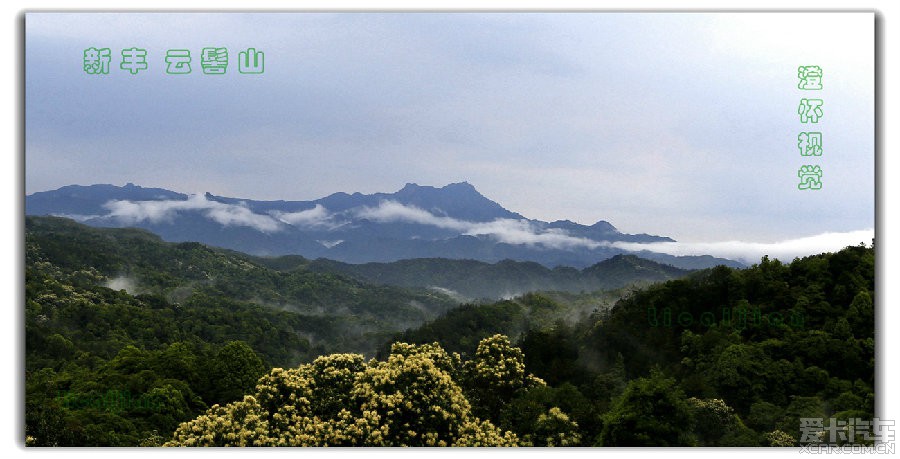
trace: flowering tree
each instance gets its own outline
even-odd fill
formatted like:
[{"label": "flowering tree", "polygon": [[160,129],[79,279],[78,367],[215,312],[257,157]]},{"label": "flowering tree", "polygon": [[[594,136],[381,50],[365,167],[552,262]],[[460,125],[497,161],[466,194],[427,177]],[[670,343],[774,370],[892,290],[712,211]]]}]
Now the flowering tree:
[{"label": "flowering tree", "polygon": [[[321,357],[296,369],[274,369],[259,380],[254,394],[224,406],[215,405],[202,416],[180,425],[166,446],[512,446],[519,444],[517,436],[473,415],[471,405],[454,377],[464,370],[458,355],[448,355],[437,343],[417,346],[398,342],[393,347],[387,360],[365,362],[360,354],[337,354]],[[494,389],[513,390],[528,383],[521,360],[521,351],[509,347],[509,339],[494,337],[483,340],[474,364],[475,379]],[[497,368],[489,368],[492,361]]]}]

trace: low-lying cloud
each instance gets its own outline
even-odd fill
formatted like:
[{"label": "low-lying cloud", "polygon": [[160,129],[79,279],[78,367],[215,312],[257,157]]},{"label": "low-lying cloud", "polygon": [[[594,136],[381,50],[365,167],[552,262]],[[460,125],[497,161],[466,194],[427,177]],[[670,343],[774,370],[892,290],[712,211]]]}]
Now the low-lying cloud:
[{"label": "low-lying cloud", "polygon": [[[186,200],[136,201],[111,201],[103,206],[111,212],[102,218],[113,218],[127,225],[147,221],[153,223],[171,222],[179,212],[197,211],[206,217],[225,226],[245,226],[267,233],[280,231],[290,226],[317,229],[334,230],[346,224],[349,220],[362,218],[381,223],[399,222],[425,225],[454,231],[464,235],[490,237],[505,244],[537,246],[551,249],[570,250],[585,248],[611,247],[633,252],[648,251],[678,256],[707,255],[735,260],[750,264],[758,262],[764,255],[787,262],[799,257],[820,253],[837,251],[847,246],[870,242],[874,236],[874,229],[845,232],[833,232],[769,243],[738,241],[704,242],[657,242],[649,243],[596,241],[588,238],[573,236],[558,228],[541,228],[529,220],[499,219],[488,222],[474,222],[433,213],[418,207],[388,200],[374,207],[363,206],[340,213],[333,213],[319,203],[313,208],[295,212],[272,211],[268,214],[258,214],[242,203],[230,204],[210,200],[198,193]],[[318,241],[329,248],[339,244],[342,240],[328,241]]]},{"label": "low-lying cloud", "polygon": [[199,211],[206,217],[225,226],[247,226],[266,233],[275,232],[281,230],[281,223],[271,216],[255,213],[244,204],[228,204],[209,200],[203,195],[198,194],[191,196],[186,200],[134,201],[121,200],[108,202],[103,206],[111,212],[106,217],[128,224],[133,224],[146,221],[152,223],[171,222],[178,213],[184,211]]},{"label": "low-lying cloud", "polygon": [[332,228],[337,226],[333,220],[333,215],[325,207],[320,204],[316,204],[314,208],[295,212],[288,212],[274,211],[269,214],[282,222],[295,226],[312,227],[323,227]]},{"label": "low-lying cloud", "polygon": [[393,222],[402,222],[419,224],[432,226],[464,232],[475,223],[455,219],[451,217],[443,216],[438,216],[428,211],[414,206],[410,206],[394,201],[387,201],[383,201],[376,207],[363,207],[355,211],[355,216],[378,222],[386,223]]},{"label": "low-lying cloud", "polygon": [[561,229],[539,229],[533,223],[526,220],[506,219],[499,219],[489,222],[473,222],[445,216],[438,216],[418,207],[405,205],[394,201],[383,201],[376,207],[364,207],[356,212],[356,216],[380,222],[405,222],[433,226],[457,231],[465,235],[494,237],[498,242],[517,245],[539,245],[552,249],[594,248],[606,244],[585,238],[571,236]]},{"label": "low-lying cloud", "polygon": [[496,238],[498,241],[510,244],[539,245],[549,248],[566,250],[583,247],[591,249],[601,246],[608,245],[608,243],[595,241],[587,238],[571,236],[561,229],[555,228],[539,230],[530,222],[526,220],[499,219],[492,222],[475,224],[463,234],[470,235],[484,235]]},{"label": "low-lying cloud", "polygon": [[[240,226],[249,227],[265,233],[281,232],[287,224],[296,227],[332,229],[341,226],[333,221],[334,215],[319,203],[312,209],[295,212],[273,211],[267,214],[256,213],[243,203],[232,204],[209,200],[205,195],[197,194],[191,196],[186,200],[164,200],[142,201],[113,200],[103,206],[111,212],[100,218],[109,218],[125,224],[134,224],[143,222],[158,223],[171,223],[180,212],[197,211],[207,218],[225,226]],[[98,216],[83,216],[86,218],[95,218]]]},{"label": "low-lying cloud", "polygon": [[630,251],[640,251],[645,250],[679,256],[688,255],[709,255],[741,261],[748,264],[757,263],[765,255],[788,263],[795,258],[821,253],[837,251],[845,247],[861,243],[870,244],[874,237],[874,229],[869,229],[846,232],[831,232],[805,237],[769,243],[761,243],[741,241],[701,242],[661,242],[647,243],[613,242],[611,246]]},{"label": "low-lying cloud", "polygon": [[561,229],[540,229],[527,220],[499,219],[489,222],[473,222],[434,214],[426,210],[394,201],[384,201],[375,207],[364,206],[346,211],[346,215],[334,214],[320,204],[311,209],[295,212],[272,211],[268,214],[257,214],[244,204],[230,204],[208,200],[205,195],[195,194],[184,200],[134,201],[111,201],[103,206],[111,212],[103,218],[111,218],[128,225],[143,222],[158,223],[171,222],[178,213],[188,211],[198,211],[206,217],[225,226],[246,226],[267,233],[283,230],[288,225],[298,227],[333,230],[347,223],[340,217],[363,218],[382,223],[399,222],[427,225],[458,232],[465,235],[491,237],[502,243],[518,245],[537,245],[554,249],[594,248],[609,244],[585,238],[571,236]]},{"label": "low-lying cloud", "polygon": [[117,276],[117,277],[107,280],[104,284],[105,287],[115,290],[124,290],[129,293],[133,294],[137,293],[137,284],[135,280],[129,277],[125,276]]},{"label": "low-lying cloud", "polygon": [[327,248],[330,249],[344,242],[343,240],[335,240],[331,241],[327,240],[317,240],[318,243]]},{"label": "low-lying cloud", "polygon": [[579,248],[613,247],[629,251],[648,251],[679,256],[708,255],[735,260],[750,264],[757,262],[765,255],[788,263],[795,258],[821,253],[837,251],[847,246],[870,242],[874,236],[874,229],[869,229],[846,232],[833,232],[769,243],[738,241],[704,242],[661,242],[647,243],[598,241],[569,235],[565,230],[557,228],[541,229],[528,220],[499,219],[489,222],[472,222],[445,216],[437,216],[423,209],[392,201],[385,201],[373,208],[366,207],[357,212],[358,216],[381,222],[409,222],[460,231],[461,234],[488,236],[504,243],[520,245],[540,245],[548,248],[568,250]]}]

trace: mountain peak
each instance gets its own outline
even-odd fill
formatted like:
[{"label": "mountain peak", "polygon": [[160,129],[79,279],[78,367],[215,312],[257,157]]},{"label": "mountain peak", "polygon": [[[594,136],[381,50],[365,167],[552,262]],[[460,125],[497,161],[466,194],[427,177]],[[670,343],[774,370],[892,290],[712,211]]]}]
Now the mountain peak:
[{"label": "mountain peak", "polygon": [[396,193],[398,194],[403,193],[423,192],[421,191],[434,192],[439,192],[443,191],[448,192],[468,192],[481,195],[472,184],[466,181],[451,183],[441,187],[437,187],[425,185],[420,185],[414,182],[406,183],[404,187]]},{"label": "mountain peak", "polygon": [[608,222],[604,220],[601,220],[590,226],[590,228],[606,232],[614,233],[619,231],[612,225]]},{"label": "mountain peak", "polygon": [[518,219],[523,217],[506,209],[478,192],[474,186],[464,180],[463,182],[451,183],[441,187],[425,186],[414,183],[407,183],[404,188],[392,194],[377,195],[381,198],[392,199],[406,205],[411,205],[435,213],[467,221],[492,221],[498,219]]},{"label": "mountain peak", "polygon": [[451,183],[443,187],[442,189],[449,190],[471,191],[480,194],[473,185],[466,181],[461,181],[463,182]]},{"label": "mountain peak", "polygon": [[687,272],[687,270],[673,266],[673,265],[652,260],[640,257],[634,254],[617,254],[609,258],[599,262],[587,268],[586,271],[591,271],[596,272],[620,269],[629,269],[650,270],[673,273],[680,271]]}]

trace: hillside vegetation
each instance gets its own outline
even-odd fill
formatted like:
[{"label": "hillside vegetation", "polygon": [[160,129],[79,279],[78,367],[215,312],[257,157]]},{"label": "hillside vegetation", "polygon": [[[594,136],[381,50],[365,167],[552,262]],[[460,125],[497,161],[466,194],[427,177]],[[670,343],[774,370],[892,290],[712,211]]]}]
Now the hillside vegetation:
[{"label": "hillside vegetation", "polygon": [[[497,300],[510,298],[537,291],[558,291],[572,293],[612,290],[635,285],[644,285],[686,276],[691,271],[629,255],[617,255],[581,270],[568,267],[547,268],[537,263],[505,260],[493,264],[472,260],[430,259],[414,259],[385,263],[348,264],[325,259],[321,259],[301,264],[312,271],[345,274],[367,282],[413,288],[429,288],[456,296],[465,301],[481,299]],[[276,259],[268,263],[284,266],[288,264]]]},{"label": "hillside vegetation", "polygon": [[[509,402],[521,412],[551,405],[562,408],[577,425],[582,445],[641,445],[645,446],[708,445],[756,446],[798,444],[800,418],[871,419],[874,415],[874,247],[859,246],[796,260],[789,264],[766,258],[746,270],[719,267],[694,273],[690,276],[631,291],[610,308],[598,308],[593,315],[577,322],[525,320],[532,312],[558,307],[544,295],[528,295],[517,300],[458,308],[421,327],[398,335],[395,341],[423,343],[437,341],[459,350],[492,333],[512,333],[524,355],[526,369],[549,385]],[[516,420],[489,418],[515,431]]]},{"label": "hillside vegetation", "polygon": [[28,444],[65,446],[208,445],[781,446],[798,444],[800,418],[871,419],[874,414],[874,247],[858,246],[783,263],[766,258],[744,270],[720,266],[656,284],[590,293],[534,292],[499,301],[458,306],[450,297],[430,290],[371,284],[340,274],[310,271],[301,259],[259,259],[194,243],[166,243],[144,230],[90,228],[63,218],[26,218],[25,315],[25,428]]},{"label": "hillside vegetation", "polygon": [[25,319],[26,353],[26,431],[38,445],[136,445],[156,435],[167,435],[179,423],[211,405],[239,398],[268,367],[300,364],[330,352],[357,352],[372,355],[392,334],[421,323],[454,306],[453,301],[440,293],[370,285],[343,276],[299,271],[284,274],[254,263],[243,256],[194,243],[166,243],[144,230],[91,228],[60,218],[30,217],[26,219]]}]

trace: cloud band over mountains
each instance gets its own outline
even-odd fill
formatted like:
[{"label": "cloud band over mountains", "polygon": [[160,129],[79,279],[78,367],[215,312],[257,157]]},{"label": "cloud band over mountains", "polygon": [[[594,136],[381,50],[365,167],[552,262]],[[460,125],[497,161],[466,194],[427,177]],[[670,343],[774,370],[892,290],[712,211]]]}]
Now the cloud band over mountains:
[{"label": "cloud band over mountains", "polygon": [[110,213],[103,217],[112,219],[122,223],[133,224],[146,221],[154,224],[171,222],[178,213],[184,211],[198,211],[207,218],[225,226],[247,226],[262,232],[269,233],[281,230],[281,224],[271,216],[254,213],[247,206],[222,203],[209,200],[203,195],[198,194],[190,196],[187,200],[132,201],[120,200],[107,202],[104,206]]},{"label": "cloud band over mountains", "polygon": [[816,235],[768,243],[737,241],[707,242],[661,242],[645,243],[613,242],[612,246],[630,251],[639,251],[644,250],[680,256],[689,255],[709,255],[741,261],[750,264],[758,262],[765,255],[788,263],[795,258],[821,253],[837,251],[845,247],[862,243],[869,244],[875,236],[874,229],[868,229],[845,232],[829,232]]},{"label": "cloud band over mountains", "polygon": [[498,219],[488,222],[474,222],[461,220],[446,216],[439,216],[418,207],[405,205],[395,201],[383,201],[376,207],[364,207],[355,213],[358,217],[380,222],[400,222],[420,224],[458,231],[460,234],[474,236],[486,236],[491,237],[502,243],[518,245],[539,245],[549,248],[566,250],[580,247],[592,249],[603,245],[605,243],[586,238],[570,236],[559,228],[541,229],[528,220]]},{"label": "cloud band over mountains", "polygon": [[272,233],[286,230],[290,227],[312,230],[331,231],[361,219],[382,223],[406,223],[430,226],[452,231],[462,235],[490,237],[504,244],[538,246],[550,249],[568,250],[610,247],[633,252],[648,251],[678,256],[693,255],[709,255],[741,261],[745,263],[755,263],[764,255],[786,261],[808,255],[839,250],[845,246],[871,242],[874,236],[873,228],[844,232],[832,232],[768,243],[740,241],[702,242],[660,242],[644,243],[613,241],[600,241],[571,235],[559,228],[543,228],[529,220],[499,219],[487,222],[474,222],[436,214],[425,209],[386,199],[374,207],[362,206],[337,213],[332,212],[318,203],[313,208],[295,212],[273,211],[265,214],[253,212],[245,203],[231,204],[211,200],[201,194],[195,194],[184,200],[129,201],[121,200],[108,201],[103,207],[110,212],[98,218],[111,219],[124,224],[147,222],[154,224],[172,223],[178,214],[184,212],[196,212],[224,226],[244,226],[266,233]]}]

